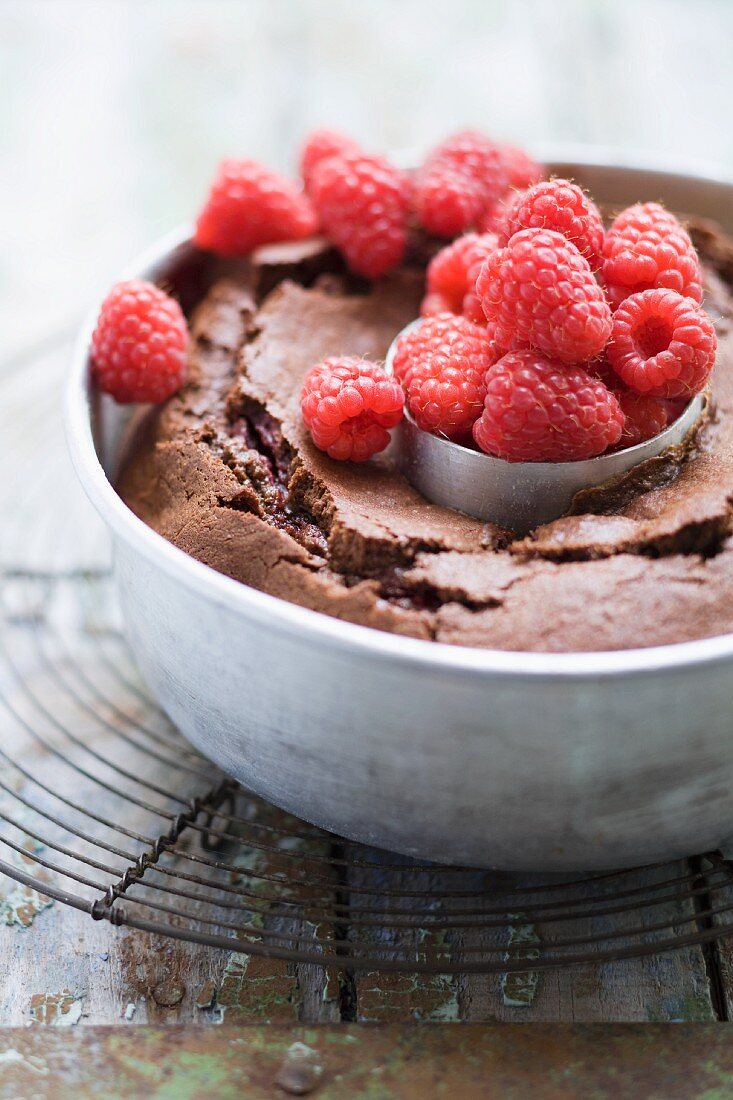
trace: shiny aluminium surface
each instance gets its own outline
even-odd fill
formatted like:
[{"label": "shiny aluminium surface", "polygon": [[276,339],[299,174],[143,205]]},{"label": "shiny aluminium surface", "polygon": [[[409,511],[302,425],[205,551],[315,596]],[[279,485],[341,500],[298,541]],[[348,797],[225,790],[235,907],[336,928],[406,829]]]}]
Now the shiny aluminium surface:
[{"label": "shiny aluminium surface", "polygon": [[[689,403],[677,420],[656,436],[635,446],[586,460],[558,463],[536,462],[509,462],[421,430],[408,411],[393,433],[395,458],[405,477],[428,500],[460,511],[475,518],[507,527],[520,536],[567,513],[577,493],[620,477],[637,465],[680,445],[699,423],[704,407],[704,396],[698,393]],[[385,359],[385,368],[390,374],[398,337],[414,328],[417,322],[412,322],[394,340]]]},{"label": "shiny aluminium surface", "polygon": [[[386,634],[333,619],[271,597],[224,577],[172,546],[138,520],[117,496],[111,483],[130,412],[101,399],[89,386],[87,356],[93,315],[80,337],[67,392],[67,426],[72,455],[81,481],[113,534],[119,591],[129,637],[142,670],[162,706],[196,746],[252,789],[284,808],[336,832],[424,858],[512,869],[566,870],[629,866],[717,847],[733,838],[733,635],[664,647],[611,653],[525,654],[454,647]],[[727,181],[612,164],[564,151],[556,169],[592,186],[597,200],[623,204],[645,197],[663,198],[679,209],[719,218],[733,232],[733,184]],[[176,282],[201,262],[181,232],[161,242],[128,272]]]}]

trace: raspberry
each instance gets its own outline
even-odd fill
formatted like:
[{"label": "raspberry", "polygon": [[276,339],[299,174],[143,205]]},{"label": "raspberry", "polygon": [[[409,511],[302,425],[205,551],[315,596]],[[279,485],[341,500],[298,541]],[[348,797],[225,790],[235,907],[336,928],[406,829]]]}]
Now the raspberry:
[{"label": "raspberry", "polygon": [[464,437],[481,411],[486,387],[486,375],[497,357],[484,330],[461,317],[444,314],[425,320],[398,339],[392,366],[393,373],[402,383],[409,409],[420,429],[451,438]]},{"label": "raspberry", "polygon": [[527,229],[516,233],[505,247],[498,249],[489,255],[478,276],[476,291],[488,321],[495,326],[495,337],[498,345],[506,350],[532,348],[569,364],[591,359],[602,351],[611,333],[611,312],[587,262],[573,245],[560,234],[551,230]]},{"label": "raspberry", "polygon": [[554,230],[573,243],[588,262],[592,270],[598,270],[601,266],[604,229],[600,213],[595,205],[576,184],[564,179],[552,179],[535,184],[508,207],[503,227],[499,234],[500,244],[505,245],[514,234],[522,229],[535,228]]},{"label": "raspberry", "polygon": [[447,307],[451,312],[458,313],[462,312],[464,297],[475,288],[475,283],[481,265],[489,253],[498,246],[498,240],[495,234],[467,234],[460,237],[437,253],[429,263],[426,277],[428,294],[439,293],[450,303]]},{"label": "raspberry", "polygon": [[243,256],[262,244],[305,238],[316,232],[317,221],[309,200],[287,180],[255,161],[226,159],[219,165],[205,205],[197,220],[194,241],[197,246],[225,256]]},{"label": "raspberry", "polygon": [[499,199],[508,188],[508,170],[502,147],[477,131],[463,131],[453,135],[434,149],[417,175],[415,191],[415,203],[418,220],[427,231],[439,236],[455,236],[476,225],[485,209]]},{"label": "raspberry", "polygon": [[389,432],[403,417],[404,394],[398,382],[387,375],[377,364],[355,357],[330,357],[311,369],[305,377],[301,393],[301,413],[315,445],[336,460],[362,462],[384,449],[390,441]]},{"label": "raspberry", "polygon": [[629,295],[652,288],[669,288],[700,303],[703,295],[701,266],[695,249],[688,234],[672,213],[657,203],[647,203],[630,206],[618,216],[609,228],[604,241],[602,274],[610,303],[614,309]]},{"label": "raspberry", "polygon": [[103,302],[91,342],[91,354],[93,374],[100,389],[110,394],[120,403],[160,403],[176,392],[184,380],[188,339],[187,324],[178,302],[149,282],[133,279],[115,285]]},{"label": "raspberry", "polygon": [[452,303],[443,294],[436,292],[429,292],[422,299],[420,310],[421,316],[426,317],[441,313],[452,312]]},{"label": "raspberry", "polygon": [[682,414],[687,406],[688,402],[682,397],[677,399],[658,399],[664,407],[666,414],[666,422],[668,426],[675,422]]},{"label": "raspberry", "polygon": [[414,197],[415,211],[419,222],[426,231],[437,236],[452,237],[462,233],[476,223],[484,207],[481,186],[464,172],[456,169],[452,164],[437,163],[428,166],[416,175]]},{"label": "raspberry", "polygon": [[407,239],[407,219],[410,191],[409,183],[405,175],[382,158],[358,153],[346,153],[322,161],[315,170],[312,181],[312,197],[325,233],[343,253],[351,269],[357,273],[371,279],[384,275],[400,263],[404,255]]},{"label": "raspberry", "polygon": [[[420,358],[438,352],[447,356],[456,348],[458,354],[471,353],[488,343],[486,328],[469,322],[466,318],[447,312],[426,317],[399,337],[392,360],[392,374],[406,388],[409,383],[411,369]],[[471,341],[479,341],[473,345]]]},{"label": "raspberry", "polygon": [[486,329],[487,323],[480,300],[476,294],[475,289],[471,289],[465,294],[462,305],[462,313],[464,317],[476,324],[483,325]]},{"label": "raspberry", "polygon": [[626,387],[605,356],[601,359],[586,364],[588,371],[603,382],[606,387],[615,395],[625,416],[624,430],[618,446],[622,448],[633,446],[655,436],[680,415],[687,403],[686,401],[671,401],[634,392]]},{"label": "raspberry", "polygon": [[629,388],[637,392],[664,398],[689,397],[703,390],[714,364],[717,347],[717,340],[713,324],[699,304],[671,290],[653,289],[632,295],[621,304],[614,315],[612,337],[607,349],[608,358],[615,371]]},{"label": "raspberry", "polygon": [[480,187],[484,206],[495,201],[502,196],[509,186],[509,173],[503,147],[478,131],[467,130],[455,133],[434,149],[428,160],[427,165],[443,164],[450,165],[470,178]]},{"label": "raspberry", "polygon": [[524,190],[519,191],[509,190],[498,200],[488,206],[479,220],[478,229],[482,232],[492,232],[498,235],[503,232],[508,219],[513,211],[525,194]]},{"label": "raspberry", "polygon": [[315,131],[308,136],[301,150],[300,161],[300,173],[304,183],[305,190],[309,191],[316,166],[323,160],[330,156],[339,155],[347,152],[354,153],[359,152],[359,146],[353,139],[335,130],[322,129]]},{"label": "raspberry", "polygon": [[500,148],[508,176],[508,183],[510,187],[518,189],[525,189],[540,181],[545,173],[545,168],[531,157],[522,149],[510,145],[502,144]]},{"label": "raspberry", "polygon": [[619,446],[624,448],[631,447],[650,439],[665,429],[668,423],[667,410],[662,399],[624,389],[615,388],[614,392],[625,418]]},{"label": "raspberry", "polygon": [[601,454],[620,440],[624,421],[617,399],[600,381],[578,366],[573,367],[541,357],[530,351],[516,351],[503,356],[489,372],[483,413],[473,426],[474,440],[482,450],[509,461],[537,461],[556,462],[582,460]]},{"label": "raspberry", "polygon": [[623,383],[616,373],[608,360],[606,353],[599,358],[584,364],[584,368],[591,374],[600,379],[606,387],[614,392],[623,388]]}]

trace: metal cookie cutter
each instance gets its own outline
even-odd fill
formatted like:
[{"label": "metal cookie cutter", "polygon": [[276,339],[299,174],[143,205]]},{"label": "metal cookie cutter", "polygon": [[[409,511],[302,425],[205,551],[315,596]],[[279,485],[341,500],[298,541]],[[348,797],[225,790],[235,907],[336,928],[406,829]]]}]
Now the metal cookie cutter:
[{"label": "metal cookie cutter", "polygon": [[[567,513],[577,493],[603,484],[682,443],[699,422],[706,404],[706,394],[698,394],[692,399],[678,419],[655,437],[635,446],[587,460],[555,463],[510,462],[463,446],[420,429],[406,408],[403,420],[394,432],[394,453],[398,464],[410,483],[429,501],[508,528],[522,535]],[[400,332],[391,345],[385,360],[385,370],[391,374],[396,342],[420,322],[414,321]]]}]

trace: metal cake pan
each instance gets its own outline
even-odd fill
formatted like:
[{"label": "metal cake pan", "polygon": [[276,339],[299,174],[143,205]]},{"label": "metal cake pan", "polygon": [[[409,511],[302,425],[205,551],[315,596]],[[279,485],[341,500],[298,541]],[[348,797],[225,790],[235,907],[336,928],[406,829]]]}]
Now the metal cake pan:
[{"label": "metal cake pan", "polygon": [[[131,411],[99,397],[90,385],[87,353],[97,307],[81,332],[68,383],[66,414],[70,448],[79,479],[112,533],[117,584],[131,646],[156,698],[194,745],[248,787],[280,806],[335,833],[427,859],[511,870],[565,871],[616,868],[684,856],[733,841],[733,635],[668,646],[608,653],[528,654],[455,647],[392,635],[340,621],[271,597],[225,577],[174,547],[136,518],[114,491],[113,480]],[[603,202],[614,204],[660,198],[676,209],[716,219],[733,233],[733,182],[707,175],[615,160],[607,151],[540,150],[556,172],[574,177]],[[190,284],[201,259],[181,232],[158,243],[125,274]]]}]

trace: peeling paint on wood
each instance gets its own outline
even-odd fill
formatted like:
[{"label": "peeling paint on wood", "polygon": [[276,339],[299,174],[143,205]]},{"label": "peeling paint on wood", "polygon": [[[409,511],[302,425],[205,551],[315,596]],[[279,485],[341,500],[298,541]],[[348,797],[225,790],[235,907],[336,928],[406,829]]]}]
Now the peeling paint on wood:
[{"label": "peeling paint on wood", "polygon": [[16,925],[22,929],[27,929],[31,927],[38,914],[54,905],[54,900],[25,885],[17,884],[10,891],[0,905],[0,915],[7,925]]},{"label": "peeling paint on wood", "polygon": [[206,1009],[213,1008],[216,1002],[217,990],[213,980],[208,980],[201,988],[196,998],[196,1007],[199,1009]]},{"label": "peeling paint on wood", "polygon": [[[673,952],[624,960],[583,964],[542,972],[535,987],[531,1004],[507,1004],[499,975],[467,974],[458,979],[461,1018],[469,1021],[502,1020],[510,1022],[641,1022],[671,1020],[709,1021],[717,1019],[702,948],[693,945]],[[689,920],[694,911],[692,901],[667,900],[655,905],[585,917],[571,921],[559,919],[534,920],[535,933],[544,941],[557,941],[566,938],[585,938],[589,952],[606,943],[623,943],[624,932],[647,925],[666,920],[672,928]],[[630,872],[623,882],[625,891],[652,891],[655,883],[667,878],[690,874],[686,860],[660,868]],[[522,875],[512,885],[527,890],[521,905],[546,907],[548,902],[559,899],[567,905],[560,880],[554,893],[533,892],[534,878]],[[478,949],[502,942],[496,930],[477,928],[460,933],[455,949],[458,956],[463,945]],[[592,888],[594,897],[603,897],[603,883],[573,890],[576,908],[582,908]],[[612,881],[609,890],[619,889]],[[507,947],[510,933],[505,931]]]},{"label": "peeling paint on wood", "polygon": [[[394,947],[417,961],[451,962],[452,946],[441,929],[418,923],[426,907],[430,908],[430,892],[446,890],[441,870],[410,869],[408,859],[398,872],[380,867],[380,861],[393,863],[400,858],[375,850],[359,850],[359,858],[373,861],[373,867],[354,867],[349,869],[346,886],[352,890],[350,903],[378,917],[381,909],[397,907],[402,913],[402,926],[391,927],[387,916],[384,925],[357,927],[349,935],[356,939],[367,940],[373,955],[390,958]],[[353,981],[356,1019],[361,1022],[394,1022],[412,1020],[446,1022],[460,1019],[456,979],[445,974],[422,975],[369,971],[356,973]],[[440,904],[434,903],[434,915],[440,917]],[[384,891],[398,891],[391,896]]]},{"label": "peeling paint on wood", "polygon": [[294,998],[294,985],[292,975],[276,960],[232,952],[224,971],[223,979],[217,993],[217,1004],[225,1016],[227,1023],[244,1023],[255,1020],[264,1022],[277,1021],[298,1021],[297,1003]]},{"label": "peeling paint on wood", "polygon": [[[538,984],[539,974],[536,970],[519,973],[506,973],[501,976],[502,999],[505,1005],[517,1007],[526,1007],[532,1004]],[[509,949],[505,956],[507,961],[522,959],[539,959],[538,945],[541,941],[533,924],[509,924]],[[521,919],[521,914],[517,917]]]},{"label": "peeling paint on wood", "polygon": [[74,994],[70,990],[66,989],[57,993],[39,993],[32,996],[30,1004],[30,1016],[34,1022],[55,1027],[72,1027],[78,1023],[82,1015],[82,997]]}]

